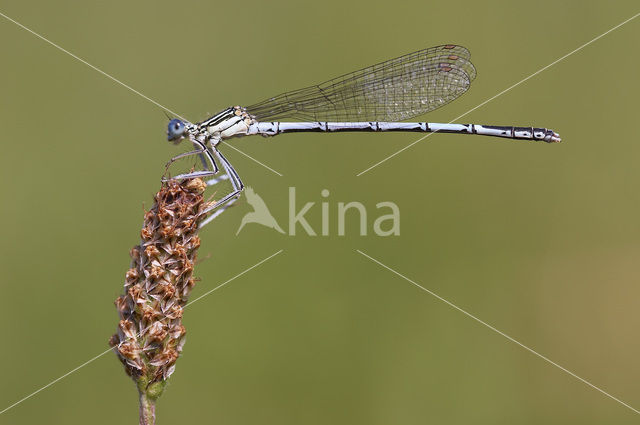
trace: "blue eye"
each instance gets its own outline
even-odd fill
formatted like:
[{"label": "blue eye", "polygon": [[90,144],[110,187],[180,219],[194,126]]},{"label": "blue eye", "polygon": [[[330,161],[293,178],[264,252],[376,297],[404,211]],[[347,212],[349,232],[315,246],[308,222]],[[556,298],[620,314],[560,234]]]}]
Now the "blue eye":
[{"label": "blue eye", "polygon": [[185,124],[181,120],[177,119],[173,119],[168,123],[167,138],[169,141],[173,141],[183,137],[186,129]]}]

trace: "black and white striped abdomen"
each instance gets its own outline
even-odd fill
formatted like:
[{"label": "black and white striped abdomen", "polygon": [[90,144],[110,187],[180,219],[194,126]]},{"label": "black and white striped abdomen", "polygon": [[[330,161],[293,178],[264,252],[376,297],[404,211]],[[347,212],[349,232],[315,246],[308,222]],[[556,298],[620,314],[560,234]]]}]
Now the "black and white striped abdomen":
[{"label": "black and white striped abdomen", "polygon": [[352,132],[356,131],[373,132],[387,132],[391,131],[408,132],[431,132],[473,134],[525,140],[539,140],[551,143],[560,141],[559,135],[553,131],[545,128],[502,126],[491,126],[472,124],[448,124],[421,122],[408,123],[400,122],[380,122],[373,121],[369,122],[257,122],[250,125],[246,134],[260,134],[266,136],[273,136],[278,134],[296,132]]}]

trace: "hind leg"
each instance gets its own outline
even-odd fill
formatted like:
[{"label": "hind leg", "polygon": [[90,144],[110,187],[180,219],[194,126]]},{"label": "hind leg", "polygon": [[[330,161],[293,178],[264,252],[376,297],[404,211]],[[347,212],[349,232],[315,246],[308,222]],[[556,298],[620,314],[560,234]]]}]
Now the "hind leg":
[{"label": "hind leg", "polygon": [[[203,221],[200,225],[201,228],[210,222],[218,216],[238,199],[244,188],[244,186],[239,176],[233,167],[229,162],[216,147],[213,147],[213,154],[217,157],[225,171],[226,178],[230,180],[234,191],[225,196],[220,200],[215,203],[212,207],[204,212],[210,212],[216,210],[213,214]],[[209,181],[216,181],[212,185],[223,179],[222,176]]]}]

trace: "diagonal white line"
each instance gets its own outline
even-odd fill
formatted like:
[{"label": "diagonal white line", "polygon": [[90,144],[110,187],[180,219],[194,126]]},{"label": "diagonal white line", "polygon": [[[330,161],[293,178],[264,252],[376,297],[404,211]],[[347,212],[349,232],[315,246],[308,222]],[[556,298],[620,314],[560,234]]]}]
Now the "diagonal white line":
[{"label": "diagonal white line", "polygon": [[[577,52],[629,22],[639,16],[640,16],[640,12],[631,17],[573,50],[549,64],[543,67],[521,80],[488,99],[471,109],[448,122],[450,124],[460,119],[511,90],[516,87]],[[421,137],[415,141],[404,147],[364,170],[356,175],[358,177],[392,158],[406,150],[423,140],[438,132],[433,132]]]},{"label": "diagonal white line", "polygon": [[424,287],[407,277],[360,250],[355,250],[360,254],[400,277],[453,308],[502,336],[533,354],[563,371],[587,385],[631,410],[636,413],[640,414],[638,410],[610,394],[600,388],[546,357],[489,324],[442,297]]},{"label": "diagonal white line", "polygon": [[[54,47],[86,65],[99,73],[124,87],[148,101],[157,106],[177,117],[181,118],[184,121],[190,121],[177,113],[157,102],[123,82],[104,71],[100,69],[60,46],[8,16],[0,12],[0,16],[1,16]],[[236,148],[227,144],[228,146],[244,155],[271,171],[281,176],[281,174],[257,160],[247,154]]]},{"label": "diagonal white line", "polygon": [[269,256],[250,267],[223,283],[210,290],[204,294],[195,299],[188,302],[185,306],[185,308],[190,305],[203,298],[207,296],[218,289],[224,286],[228,283],[232,281],[262,264],[267,261],[283,252],[283,249],[280,250]]},{"label": "diagonal white line", "polygon": [[282,177],[284,175],[280,173],[271,168],[247,154],[228,143],[225,143],[225,146],[227,146],[247,157],[255,162],[271,171],[276,174]]},{"label": "diagonal white line", "polygon": [[110,348],[96,356],[52,381],[34,392],[12,404],[1,411],[0,410],[0,414],[2,414],[26,400],[30,398],[54,384],[71,374],[96,360],[112,350],[111,348]]},{"label": "diagonal white line", "polygon": [[0,12],[0,16],[1,16],[49,44],[70,56],[86,65],[94,70],[138,95],[150,102],[185,121],[188,121],[180,115],[150,98],[109,74],[105,72],[65,49],[41,35],[4,14]]},{"label": "diagonal white line", "polygon": [[[99,354],[59,377],[30,394],[10,405],[1,411],[0,410],[0,415],[30,398],[61,380],[108,353],[113,350],[110,348]],[[279,254],[284,251],[282,249],[253,265],[202,295],[186,304],[185,308],[222,287],[251,270],[255,268]]]}]

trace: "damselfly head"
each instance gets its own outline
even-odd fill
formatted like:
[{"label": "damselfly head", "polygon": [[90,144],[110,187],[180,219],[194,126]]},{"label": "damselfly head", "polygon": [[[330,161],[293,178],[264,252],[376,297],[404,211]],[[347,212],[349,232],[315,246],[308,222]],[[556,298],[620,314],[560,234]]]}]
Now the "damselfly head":
[{"label": "damselfly head", "polygon": [[168,141],[178,142],[182,138],[186,135],[187,128],[184,122],[178,119],[173,119],[168,123],[167,136]]}]

